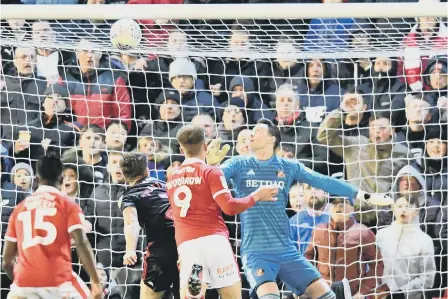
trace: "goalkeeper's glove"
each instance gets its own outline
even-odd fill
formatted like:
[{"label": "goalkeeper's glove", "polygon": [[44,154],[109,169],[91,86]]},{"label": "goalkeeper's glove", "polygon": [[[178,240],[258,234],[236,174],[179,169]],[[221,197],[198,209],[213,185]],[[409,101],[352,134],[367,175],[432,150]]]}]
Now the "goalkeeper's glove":
[{"label": "goalkeeper's glove", "polygon": [[221,144],[222,138],[217,138],[219,139],[212,140],[208,146],[207,149],[207,153],[206,158],[207,164],[212,165],[218,165],[225,157],[230,149],[230,145],[226,144],[221,148]]},{"label": "goalkeeper's glove", "polygon": [[382,206],[386,206],[391,205],[395,202],[394,201],[391,197],[385,195],[379,194],[371,194],[360,190],[357,194],[356,199],[367,203],[373,205]]}]

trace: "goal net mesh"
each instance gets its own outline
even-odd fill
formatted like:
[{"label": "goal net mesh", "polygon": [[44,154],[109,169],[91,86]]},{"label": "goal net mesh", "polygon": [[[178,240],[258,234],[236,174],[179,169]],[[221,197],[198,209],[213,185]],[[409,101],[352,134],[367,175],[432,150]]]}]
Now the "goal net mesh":
[{"label": "goal net mesh", "polygon": [[[138,20],[143,37],[139,47],[130,51],[118,51],[109,40],[110,29],[115,20],[54,20],[40,20],[2,19],[0,30],[1,60],[1,146],[2,245],[9,215],[16,204],[34,189],[35,161],[49,148],[60,151],[66,164],[63,189],[81,205],[88,221],[89,237],[98,262],[107,270],[108,292],[118,292],[122,298],[138,298],[141,262],[134,268],[124,268],[122,258],[125,252],[122,215],[117,202],[126,187],[117,167],[121,152],[138,151],[149,155],[149,175],[165,180],[169,171],[183,161],[175,133],[184,125],[192,122],[204,127],[208,139],[221,138],[232,147],[229,156],[249,154],[250,130],[261,117],[269,118],[281,129],[282,141],[276,154],[291,159],[297,159],[313,170],[342,179],[366,191],[389,194],[399,201],[396,210],[355,203],[351,217],[369,228],[369,233],[350,227],[351,223],[336,225],[335,209],[341,205],[329,204],[327,195],[302,184],[293,185],[285,211],[290,218],[291,235],[300,250],[313,260],[324,278],[333,281],[346,277],[351,281],[353,294],[358,290],[360,282],[370,278],[374,281],[370,288],[363,282],[362,291],[372,293],[375,288],[386,285],[392,291],[440,298],[447,287],[447,102],[447,55],[448,33],[444,11],[439,17],[399,18],[371,18],[218,20]],[[226,217],[231,242],[240,264],[241,227],[239,217]],[[2,271],[2,298],[10,287]],[[283,296],[290,296],[291,290],[279,281]],[[88,282],[81,270],[74,254],[74,268]],[[256,187],[257,177],[250,178],[249,173],[243,178]],[[248,297],[249,283],[243,278],[244,297]],[[144,253],[146,244],[143,237],[139,243],[139,252]],[[318,226],[330,234],[311,233]],[[414,224],[402,224],[410,218]]]}]

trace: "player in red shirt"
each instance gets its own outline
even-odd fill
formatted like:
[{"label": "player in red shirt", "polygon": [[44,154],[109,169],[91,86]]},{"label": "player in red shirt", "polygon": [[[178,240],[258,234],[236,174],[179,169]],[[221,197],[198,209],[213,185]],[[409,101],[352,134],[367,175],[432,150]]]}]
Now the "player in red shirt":
[{"label": "player in red shirt", "polygon": [[[180,287],[181,298],[190,298],[204,296],[207,288],[218,289],[221,298],[241,298],[241,285],[238,267],[229,240],[229,233],[222,216],[222,211],[229,215],[235,215],[242,212],[255,205],[258,200],[273,201],[278,191],[276,187],[262,187],[247,197],[235,199],[231,194],[222,171],[217,167],[206,165],[205,161],[207,150],[204,130],[200,127],[189,125],[181,129],[177,135],[181,150],[186,158],[182,165],[172,173],[167,182],[167,191],[172,209],[175,226],[175,236],[178,249],[180,265]],[[191,286],[192,278],[190,274],[197,264],[202,266],[202,293],[199,279],[198,286]],[[192,289],[197,289],[199,294],[192,294]]]},{"label": "player in red shirt", "polygon": [[[63,176],[63,166],[61,160],[54,153],[50,152],[37,162],[37,177],[40,185],[35,192],[20,203],[14,210],[9,220],[3,254],[3,268],[13,282],[8,298],[41,298],[45,299],[66,298],[87,298],[90,294],[94,299],[102,298],[102,291],[96,270],[93,253],[83,228],[83,222],[84,216],[79,206],[71,199],[59,192]],[[72,238],[76,246],[78,255],[92,282],[92,293],[72,270],[70,242]],[[15,263],[15,256],[19,257]]]}]

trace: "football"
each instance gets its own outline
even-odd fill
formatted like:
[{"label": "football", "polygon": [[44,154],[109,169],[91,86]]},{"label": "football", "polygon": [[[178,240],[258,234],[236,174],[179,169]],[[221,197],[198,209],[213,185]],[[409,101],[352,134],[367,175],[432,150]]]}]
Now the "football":
[{"label": "football", "polygon": [[131,19],[122,19],[115,22],[111,28],[110,35],[110,39],[114,47],[115,47],[121,50],[130,50],[135,48],[139,46],[142,37],[142,33],[140,27],[138,23]]}]

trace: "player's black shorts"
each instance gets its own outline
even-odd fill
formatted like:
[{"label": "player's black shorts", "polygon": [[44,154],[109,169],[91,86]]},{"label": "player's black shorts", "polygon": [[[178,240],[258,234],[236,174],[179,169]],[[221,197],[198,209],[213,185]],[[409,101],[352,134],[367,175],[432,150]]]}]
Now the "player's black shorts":
[{"label": "player's black shorts", "polygon": [[153,242],[155,243],[149,243],[145,251],[143,269],[142,278],[143,282],[155,292],[166,291],[172,290],[175,298],[179,298],[179,274],[177,264],[178,257],[176,244],[174,242],[171,244],[162,244]]}]

